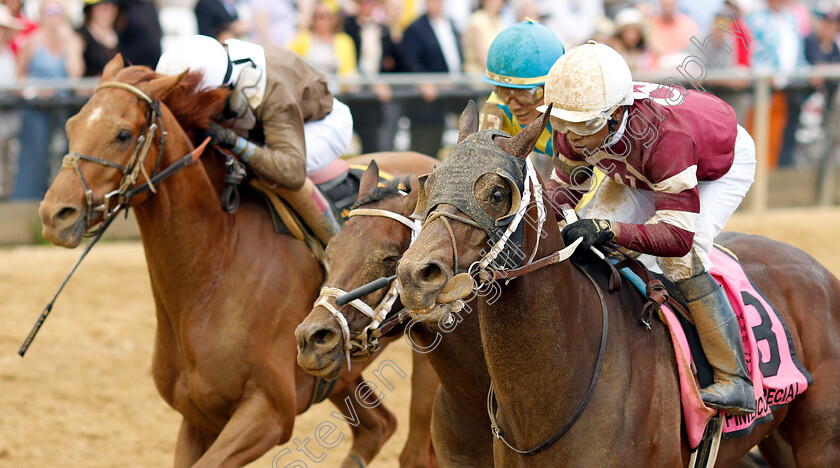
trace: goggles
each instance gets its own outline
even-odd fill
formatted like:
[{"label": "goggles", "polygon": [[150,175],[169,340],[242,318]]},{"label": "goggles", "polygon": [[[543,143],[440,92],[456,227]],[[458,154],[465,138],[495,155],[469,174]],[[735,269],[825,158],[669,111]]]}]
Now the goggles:
[{"label": "goggles", "polygon": [[596,117],[583,122],[569,122],[550,115],[550,123],[553,129],[561,133],[565,134],[570,132],[580,136],[589,136],[598,132],[612,119],[612,115],[619,106],[603,111]]},{"label": "goggles", "polygon": [[526,89],[511,88],[496,86],[494,91],[497,97],[504,103],[509,103],[510,99],[514,99],[522,105],[528,107],[536,105],[542,100],[544,94],[544,90],[542,86],[538,86]]}]

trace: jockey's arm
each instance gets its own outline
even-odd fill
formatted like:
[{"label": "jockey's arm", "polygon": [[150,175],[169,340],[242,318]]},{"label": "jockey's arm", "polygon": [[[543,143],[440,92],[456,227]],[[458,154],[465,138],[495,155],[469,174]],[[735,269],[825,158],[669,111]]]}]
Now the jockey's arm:
[{"label": "jockey's arm", "polygon": [[267,101],[259,109],[257,117],[262,124],[265,137],[265,145],[261,146],[240,137],[232,151],[238,156],[256,172],[270,182],[287,189],[296,190],[303,185],[306,175],[306,162],[303,126],[303,120],[299,109],[293,105],[279,106]]},{"label": "jockey's arm", "polygon": [[654,192],[654,198],[656,214],[644,224],[616,223],[618,236],[612,240],[619,245],[635,251],[662,257],[681,257],[687,254],[692,248],[698,212],[692,211],[694,206],[699,212],[699,199],[697,186],[676,194],[661,192]]},{"label": "jockey's arm", "polygon": [[696,144],[690,136],[683,134],[671,134],[666,138],[662,138],[658,147],[652,152],[645,171],[653,183],[655,215],[644,224],[613,223],[618,225],[617,234],[613,241],[632,250],[663,257],[682,257],[691,250],[699,217],[700,205],[697,176],[697,157]]}]

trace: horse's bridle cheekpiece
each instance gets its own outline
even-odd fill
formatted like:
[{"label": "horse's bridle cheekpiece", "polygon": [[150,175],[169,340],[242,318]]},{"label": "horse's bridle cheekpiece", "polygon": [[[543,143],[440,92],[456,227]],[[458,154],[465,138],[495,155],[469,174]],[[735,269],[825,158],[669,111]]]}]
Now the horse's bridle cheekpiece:
[{"label": "horse's bridle cheekpiece", "polygon": [[[95,213],[102,213],[103,219],[95,225],[87,227],[85,236],[93,236],[102,230],[108,220],[117,214],[118,209],[109,209],[109,202],[112,197],[117,197],[118,207],[126,207],[130,201],[125,196],[128,191],[143,174],[149,189],[152,193],[156,192],[152,180],[145,167],[145,161],[151,147],[156,132],[160,129],[160,138],[158,156],[153,175],[158,172],[165,144],[166,134],[162,122],[162,117],[159,100],[154,100],[144,92],[135,86],[121,82],[112,81],[99,84],[94,93],[106,88],[113,88],[126,90],[139,98],[149,106],[143,131],[137,139],[134,150],[125,165],[88,155],[72,152],[65,155],[62,161],[62,168],[67,167],[75,169],[83,187],[87,207],[86,222],[91,222]],[[115,168],[121,172],[123,176],[117,189],[105,195],[101,203],[95,206],[93,198],[93,194],[85,179],[80,166],[80,161],[86,161],[105,166]]]},{"label": "horse's bridle cheekpiece", "polygon": [[[427,176],[421,178],[419,199],[413,218],[424,220],[424,226],[438,219],[450,218],[483,229],[493,243],[498,242],[520,208],[520,196],[526,184],[526,161],[509,155],[494,142],[494,138],[510,138],[507,133],[498,130],[489,129],[471,135],[454,147],[447,157],[447,163],[434,171],[435,190],[430,197],[425,187]],[[498,219],[494,219],[481,208],[474,195],[475,184],[486,172],[486,167],[495,167],[495,173],[508,182],[514,198],[509,214]],[[510,236],[510,241],[489,266],[500,269],[512,268],[518,265],[522,255],[516,255],[516,248],[521,252],[524,241],[524,231],[520,225]],[[450,204],[465,214],[467,218],[434,210],[441,204]],[[458,264],[454,266],[457,274]]]}]

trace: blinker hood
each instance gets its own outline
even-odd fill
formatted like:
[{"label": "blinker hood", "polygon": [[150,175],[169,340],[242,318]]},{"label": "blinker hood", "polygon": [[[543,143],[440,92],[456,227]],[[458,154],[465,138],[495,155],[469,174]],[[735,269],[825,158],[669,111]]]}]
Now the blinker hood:
[{"label": "blinker hood", "polygon": [[[494,138],[511,138],[507,133],[492,128],[471,134],[453,148],[443,164],[434,171],[434,182],[431,191],[427,191],[426,182],[429,175],[421,176],[418,200],[413,218],[424,220],[439,204],[448,204],[454,206],[482,227],[490,240],[487,251],[499,240],[519,208],[525,181],[526,162],[507,153],[494,142]],[[510,213],[498,219],[494,219],[481,208],[474,194],[474,186],[483,175],[494,172],[507,181],[510,186],[512,196]],[[524,223],[520,223],[517,229],[511,236],[504,249],[491,264],[495,269],[515,268],[523,259]]]}]

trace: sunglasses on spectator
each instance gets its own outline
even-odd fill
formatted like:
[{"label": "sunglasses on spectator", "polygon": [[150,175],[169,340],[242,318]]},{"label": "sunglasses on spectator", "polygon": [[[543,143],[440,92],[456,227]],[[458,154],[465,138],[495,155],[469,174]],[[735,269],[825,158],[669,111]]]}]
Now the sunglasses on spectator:
[{"label": "sunglasses on spectator", "polygon": [[53,3],[48,3],[43,6],[43,14],[46,16],[62,16],[65,14],[65,10],[63,6],[59,4]]},{"label": "sunglasses on spectator", "polygon": [[543,97],[544,91],[542,86],[539,86],[527,89],[510,88],[498,86],[495,86],[495,95],[504,103],[509,103],[510,99],[514,99],[522,105],[527,107],[537,105]]}]

